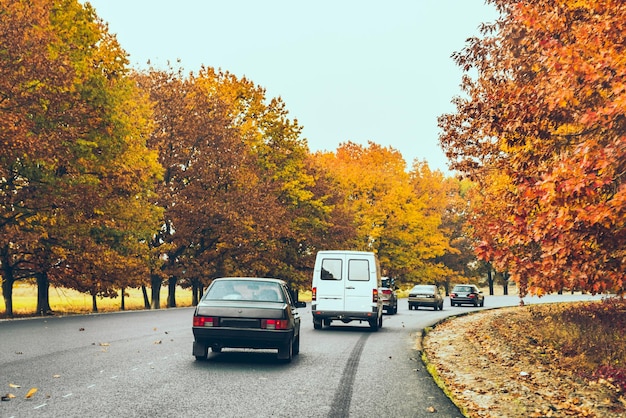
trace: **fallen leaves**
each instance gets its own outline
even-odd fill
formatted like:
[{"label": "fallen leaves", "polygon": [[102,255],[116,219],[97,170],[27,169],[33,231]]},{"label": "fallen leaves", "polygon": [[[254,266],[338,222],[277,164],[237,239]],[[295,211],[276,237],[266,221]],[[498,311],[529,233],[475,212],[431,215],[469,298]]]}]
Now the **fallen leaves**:
[{"label": "fallen leaves", "polygon": [[25,398],[28,399],[32,398],[33,396],[38,390],[37,388],[32,388],[26,393]]},{"label": "fallen leaves", "polygon": [[523,318],[524,308],[515,307],[509,310],[501,309],[456,318],[439,325],[429,332],[422,343],[425,357],[456,402],[464,407],[470,416],[478,418],[519,416],[538,417],[578,417],[593,416],[599,418],[626,416],[626,404],[621,402],[609,386],[601,384],[599,378],[595,385],[578,377],[571,364],[565,365],[557,360],[555,350],[532,344],[526,339],[528,322],[516,322]]}]

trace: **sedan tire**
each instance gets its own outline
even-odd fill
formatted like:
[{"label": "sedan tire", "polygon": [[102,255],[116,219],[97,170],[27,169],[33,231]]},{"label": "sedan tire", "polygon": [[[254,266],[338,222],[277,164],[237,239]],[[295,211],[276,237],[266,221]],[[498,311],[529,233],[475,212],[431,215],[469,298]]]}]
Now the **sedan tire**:
[{"label": "sedan tire", "polygon": [[291,340],[286,343],[281,347],[278,350],[278,356],[277,354],[278,359],[283,360],[286,362],[290,362],[292,360],[293,356],[293,346],[294,342],[293,337]]},{"label": "sedan tire", "polygon": [[197,342],[194,342],[193,349],[193,353],[196,360],[197,361],[204,361],[207,359],[208,355],[208,347]]},{"label": "sedan tire", "polygon": [[298,355],[300,350],[300,335],[298,334],[294,340],[292,346],[292,354],[294,355]]}]

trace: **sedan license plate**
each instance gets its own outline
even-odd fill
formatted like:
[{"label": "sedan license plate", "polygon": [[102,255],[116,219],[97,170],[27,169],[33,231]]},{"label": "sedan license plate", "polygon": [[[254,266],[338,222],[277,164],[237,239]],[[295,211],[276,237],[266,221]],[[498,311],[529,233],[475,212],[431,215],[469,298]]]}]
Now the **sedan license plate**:
[{"label": "sedan license plate", "polygon": [[240,318],[221,318],[221,326],[225,327],[240,328],[260,328],[260,320],[256,319]]}]

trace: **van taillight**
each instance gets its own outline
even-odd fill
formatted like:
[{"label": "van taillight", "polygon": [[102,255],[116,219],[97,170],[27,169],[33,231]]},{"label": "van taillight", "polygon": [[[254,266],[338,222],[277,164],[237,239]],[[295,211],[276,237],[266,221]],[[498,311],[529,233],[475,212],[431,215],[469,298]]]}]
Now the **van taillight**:
[{"label": "van taillight", "polygon": [[211,327],[218,326],[219,324],[219,318],[215,317],[198,316],[194,316],[193,319],[193,326],[196,327]]},{"label": "van taillight", "polygon": [[377,303],[378,301],[378,289],[374,288],[372,292],[372,299],[373,303]]},{"label": "van taillight", "polygon": [[312,301],[316,301],[316,287],[313,287],[312,290]]},{"label": "van taillight", "polygon": [[283,319],[262,319],[261,322],[261,328],[264,329],[277,329],[275,330],[282,329],[288,329],[289,327],[289,320]]}]

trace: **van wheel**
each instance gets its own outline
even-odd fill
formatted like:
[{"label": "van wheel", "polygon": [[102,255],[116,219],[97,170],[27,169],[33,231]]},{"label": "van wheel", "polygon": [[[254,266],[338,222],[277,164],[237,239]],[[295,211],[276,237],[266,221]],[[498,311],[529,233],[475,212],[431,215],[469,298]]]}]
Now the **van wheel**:
[{"label": "van wheel", "polygon": [[371,329],[371,331],[378,331],[379,325],[379,320],[376,318],[372,319],[371,319],[368,321]]},{"label": "van wheel", "polygon": [[323,325],[322,324],[322,320],[320,319],[313,319],[314,330],[315,329],[322,329]]}]

